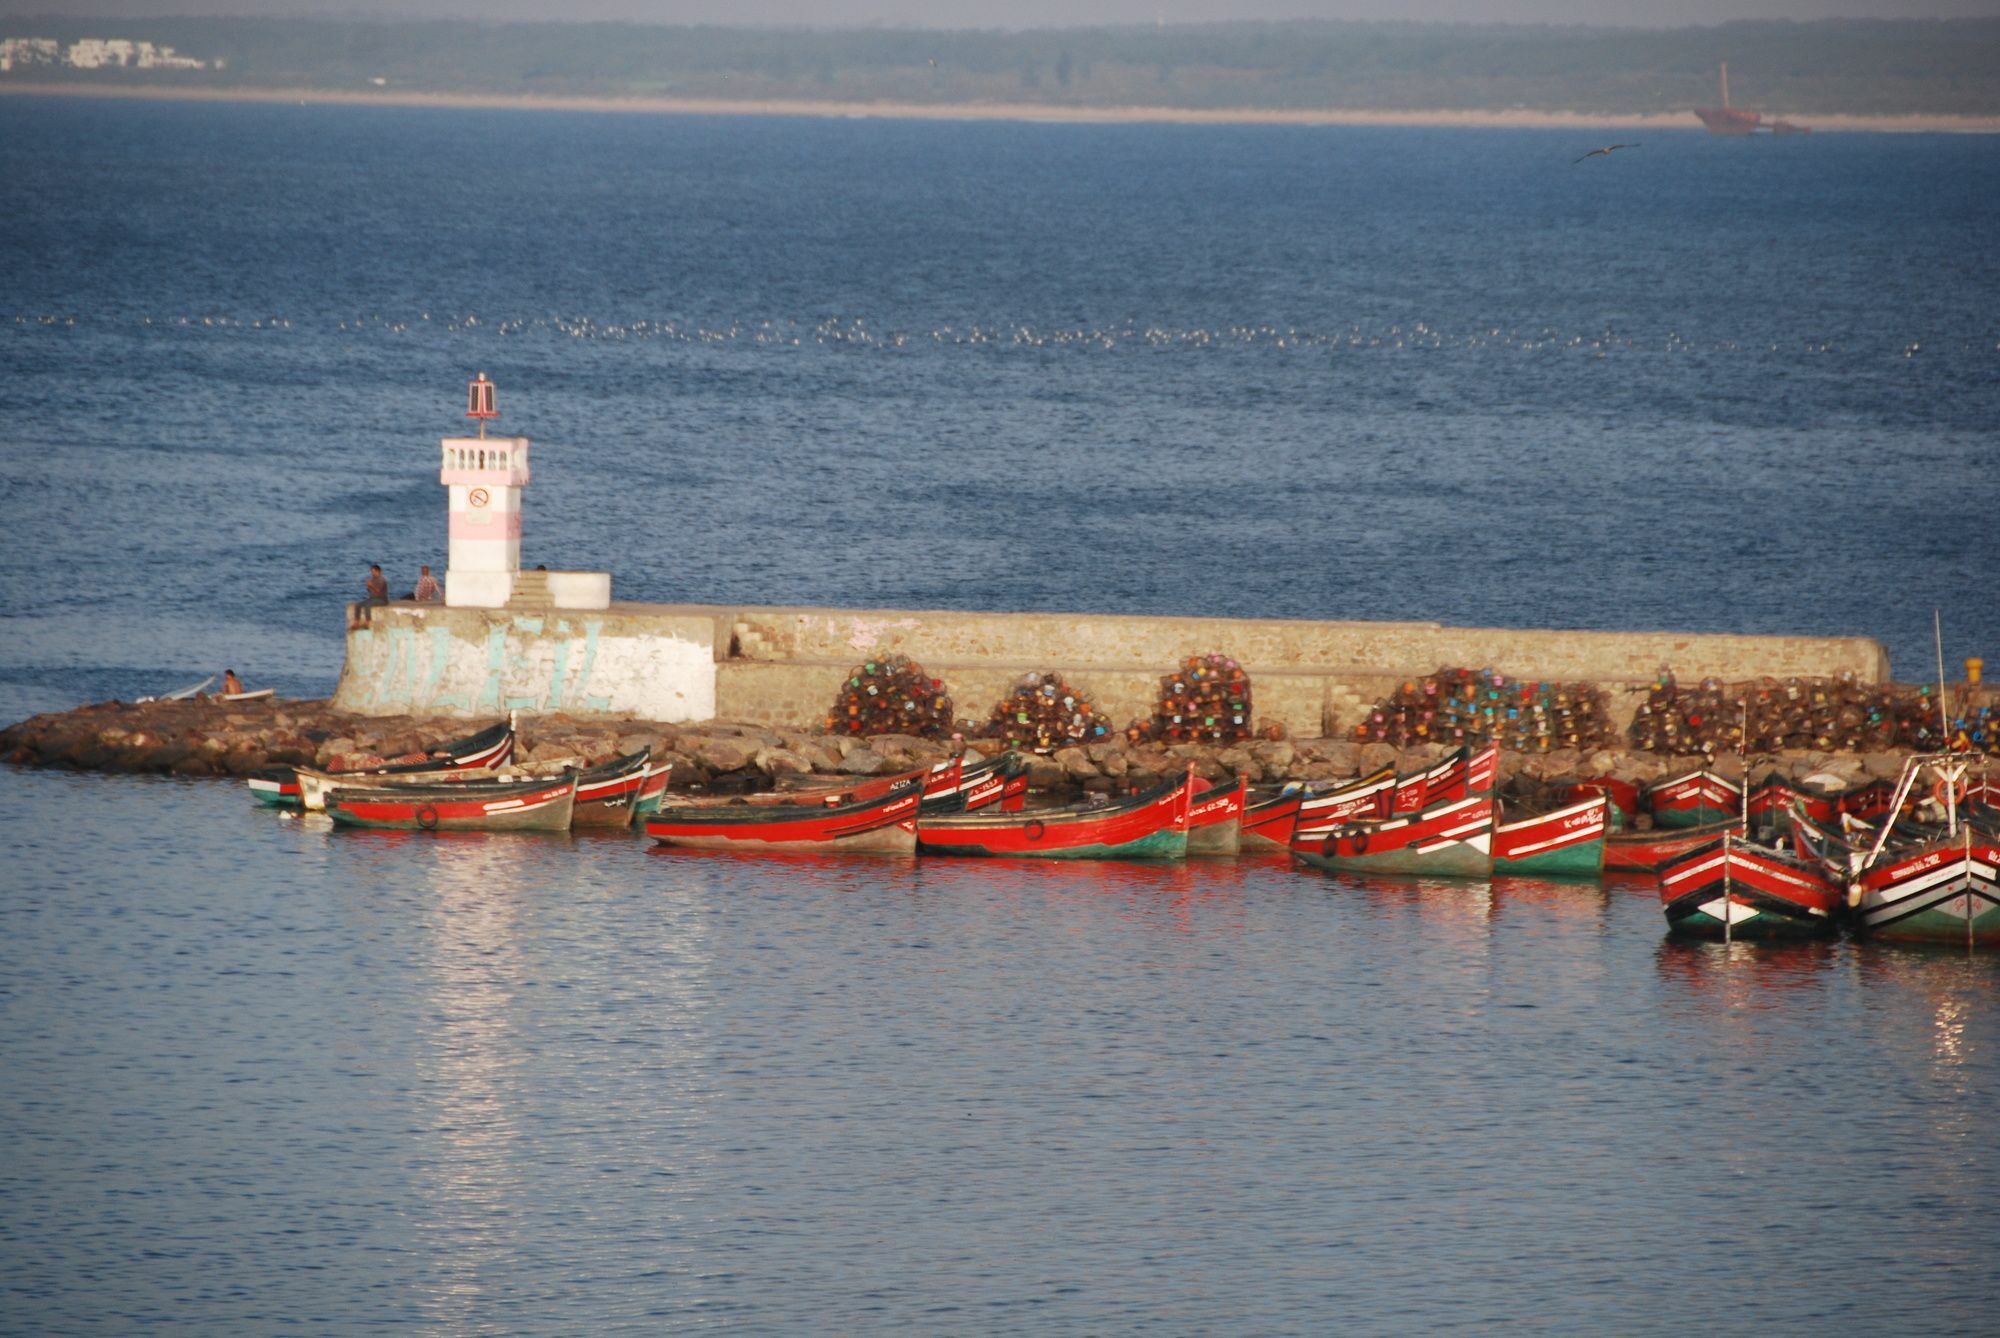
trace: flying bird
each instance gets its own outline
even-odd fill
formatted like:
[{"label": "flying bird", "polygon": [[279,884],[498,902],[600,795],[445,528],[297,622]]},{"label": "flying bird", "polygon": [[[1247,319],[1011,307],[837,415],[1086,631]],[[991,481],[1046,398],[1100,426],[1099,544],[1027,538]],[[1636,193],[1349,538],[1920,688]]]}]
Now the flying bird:
[{"label": "flying bird", "polygon": [[1637,143],[1617,143],[1595,149],[1573,160],[1573,165],[1592,157],[1609,154],[1620,149],[1640,147]]}]

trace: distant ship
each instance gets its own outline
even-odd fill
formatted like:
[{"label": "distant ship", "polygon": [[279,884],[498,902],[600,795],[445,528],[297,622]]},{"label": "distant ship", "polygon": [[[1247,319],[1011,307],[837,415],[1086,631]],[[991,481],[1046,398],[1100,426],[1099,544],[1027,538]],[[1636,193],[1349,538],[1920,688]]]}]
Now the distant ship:
[{"label": "distant ship", "polygon": [[[1721,91],[1722,105],[1718,107],[1697,107],[1695,113],[1711,133],[1721,135],[1749,135],[1755,133],[1761,124],[1761,112],[1734,108],[1730,104],[1726,61],[1721,63]],[[1798,127],[1787,127],[1794,132]]]}]

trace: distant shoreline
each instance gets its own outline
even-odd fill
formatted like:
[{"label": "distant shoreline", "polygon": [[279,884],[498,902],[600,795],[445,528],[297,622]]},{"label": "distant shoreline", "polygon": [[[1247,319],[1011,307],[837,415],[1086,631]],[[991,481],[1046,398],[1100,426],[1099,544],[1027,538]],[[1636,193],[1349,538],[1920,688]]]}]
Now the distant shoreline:
[{"label": "distant shoreline", "polygon": [[[7,83],[0,83],[0,96],[54,96],[138,100],[559,111],[634,114],[964,121],[1016,121],[1044,123],[1430,127],[1453,128],[1609,130],[1613,131],[1700,130],[1692,112],[1633,114],[1515,110],[1401,110],[1126,107],[1081,107],[1046,104],[934,104],[883,102],[855,103],[824,100],[736,100],[652,97],[564,97],[378,90],[122,87],[60,83]],[[1786,112],[1784,117],[1818,132],[1937,133],[2000,133],[2000,116],[1918,115],[1872,116]]]}]

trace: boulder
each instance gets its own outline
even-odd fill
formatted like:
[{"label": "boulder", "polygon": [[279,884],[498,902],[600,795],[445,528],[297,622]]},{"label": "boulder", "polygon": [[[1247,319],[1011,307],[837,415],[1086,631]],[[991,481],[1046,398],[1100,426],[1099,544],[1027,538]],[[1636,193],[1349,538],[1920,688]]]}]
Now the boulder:
[{"label": "boulder", "polygon": [[849,752],[839,765],[839,770],[850,775],[868,776],[892,772],[898,769],[892,761],[864,748]]},{"label": "boulder", "polygon": [[813,762],[786,748],[767,748],[759,749],[754,758],[755,767],[773,777],[788,775],[809,774],[813,769]]},{"label": "boulder", "polygon": [[1899,777],[1905,761],[1905,755],[1901,753],[1887,752],[1876,752],[1863,755],[1860,759],[1863,774],[1870,779],[1895,779]]},{"label": "boulder", "polygon": [[1086,749],[1082,747],[1068,747],[1057,750],[1051,759],[1061,766],[1068,777],[1081,781],[1097,777],[1101,774],[1090,758]]},{"label": "boulder", "polygon": [[1298,750],[1293,743],[1285,741],[1268,741],[1255,744],[1249,750],[1265,772],[1282,774],[1289,769],[1298,758]]},{"label": "boulder", "polygon": [[742,769],[750,764],[756,752],[740,737],[707,737],[688,741],[693,747],[693,757],[711,772],[725,773]]},{"label": "boulder", "polygon": [[822,772],[833,772],[839,769],[842,759],[841,751],[824,741],[807,740],[791,751],[808,765],[810,770]]}]

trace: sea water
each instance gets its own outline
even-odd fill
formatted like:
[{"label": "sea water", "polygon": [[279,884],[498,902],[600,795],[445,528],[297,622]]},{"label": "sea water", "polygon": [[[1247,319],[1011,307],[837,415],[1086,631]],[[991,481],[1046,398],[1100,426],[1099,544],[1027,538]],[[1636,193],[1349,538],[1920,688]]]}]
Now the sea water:
[{"label": "sea water", "polygon": [[[378,560],[400,591],[444,553],[435,439],[461,430],[462,383],[481,370],[499,383],[503,430],[535,438],[524,560],[612,571],[625,599],[1436,619],[1465,624],[1848,634],[1880,638],[1905,679],[1933,673],[1932,610],[1951,659],[2000,649],[1994,448],[2000,416],[2000,145],[1985,137],[1825,135],[1779,141],[1649,133],[1637,151],[1571,164],[1594,140],[1564,132],[891,123],[6,99],[0,115],[0,717],[173,688],[228,667],[289,694],[323,695],[340,667],[340,607]],[[1706,1325],[1960,1331],[1983,1324],[1996,1219],[1992,960],[1858,943],[1776,949],[1672,944],[1649,886],[1365,882],[1254,861],[1122,866],[686,857],[627,840],[355,837],[253,808],[237,785],[2,771],[0,790],[0,1327],[12,1332],[339,1329],[400,1322],[453,1330],[1374,1331],[1440,1327],[1663,1331]]]}]

